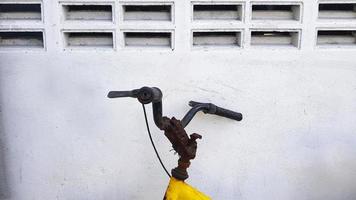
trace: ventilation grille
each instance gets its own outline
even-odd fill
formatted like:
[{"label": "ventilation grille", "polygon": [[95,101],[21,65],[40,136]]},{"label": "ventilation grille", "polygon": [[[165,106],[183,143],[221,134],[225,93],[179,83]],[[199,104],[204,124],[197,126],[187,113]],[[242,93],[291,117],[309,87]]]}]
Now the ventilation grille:
[{"label": "ventilation grille", "polygon": [[241,20],[242,18],[242,5],[224,4],[193,4],[193,19],[196,20]]},{"label": "ventilation grille", "polygon": [[341,46],[355,46],[356,44],[356,30],[319,30],[317,36],[317,45],[324,46],[322,45]]},{"label": "ventilation grille", "polygon": [[4,3],[0,3],[0,20],[41,20],[41,4],[20,4]]},{"label": "ventilation grille", "polygon": [[28,31],[10,31],[8,32],[0,32],[0,48],[43,48],[44,46],[43,33],[40,31],[26,32]]},{"label": "ventilation grille", "polygon": [[259,5],[252,5],[252,19],[255,20],[295,20],[299,21],[301,16],[301,11],[300,5],[272,5],[263,4]]},{"label": "ventilation grille", "polygon": [[63,5],[65,20],[95,20],[112,21],[113,17],[112,10],[112,6],[110,5]]},{"label": "ventilation grille", "polygon": [[[179,45],[179,49],[190,46],[197,49],[201,47],[217,48],[222,47],[252,48],[256,46],[273,47],[290,47],[301,49],[302,31],[308,34],[313,33],[313,43],[303,42],[306,48],[318,46],[347,48],[356,44],[355,34],[356,30],[356,0],[320,0],[314,4],[316,9],[304,9],[309,12],[307,16],[314,16],[318,15],[318,19],[305,19],[309,22],[303,22],[303,4],[307,0],[297,1],[276,1],[272,0],[240,1],[208,1],[194,0],[176,4],[174,0],[162,1],[124,1],[102,0],[98,1],[84,0],[60,0],[58,6],[43,4],[43,0],[0,0],[0,48],[44,48],[48,46],[62,48],[64,43],[65,48],[79,48],[96,49],[101,48],[116,49],[118,42],[121,47],[163,47],[167,49],[174,49],[175,35],[183,36],[183,39],[177,38],[177,42],[188,42],[184,31],[191,30],[191,41],[185,45]],[[53,23],[57,24],[59,30],[61,30],[62,42],[58,45],[56,36],[50,41],[52,45],[46,45],[45,36],[45,28],[50,29]],[[44,18],[43,9],[47,9],[47,14],[60,12],[62,21],[56,21],[53,17]],[[175,12],[177,5],[179,9],[190,7],[191,11],[180,13]],[[175,20],[175,14],[180,17],[179,21]],[[119,23],[115,23],[116,17],[120,19]],[[116,42],[116,32],[120,37]],[[244,17],[247,9],[248,18]],[[175,34],[176,30],[181,32]]]},{"label": "ventilation grille", "polygon": [[123,8],[124,14],[123,12],[123,17],[125,21],[135,20],[154,21],[171,21],[172,19],[172,5],[124,5]]},{"label": "ventilation grille", "polygon": [[356,3],[320,3],[319,6],[319,19],[356,19]]},{"label": "ventilation grille", "polygon": [[193,46],[208,47],[230,47],[228,46],[235,47],[240,47],[241,45],[241,32],[231,31],[226,31],[222,32],[218,31],[214,32],[204,32],[201,31],[197,32],[193,32]]},{"label": "ventilation grille", "polygon": [[280,46],[293,47],[299,47],[299,32],[295,31],[252,31],[251,34],[251,45],[254,46],[267,46],[276,47]]},{"label": "ventilation grille", "polygon": [[170,32],[126,32],[124,33],[125,41],[125,46],[130,47],[172,47],[172,42],[171,44],[172,37],[171,39],[172,35]]},{"label": "ventilation grille", "polygon": [[66,47],[81,48],[87,48],[85,47],[92,48],[113,48],[113,33],[111,32],[64,32],[65,39],[65,43]]}]

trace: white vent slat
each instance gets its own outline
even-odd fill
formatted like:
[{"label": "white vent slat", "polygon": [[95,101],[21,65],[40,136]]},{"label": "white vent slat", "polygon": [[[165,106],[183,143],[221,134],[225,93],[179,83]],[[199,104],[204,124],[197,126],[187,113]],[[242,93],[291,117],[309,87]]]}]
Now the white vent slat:
[{"label": "white vent slat", "polygon": [[197,5],[193,5],[193,19],[196,20],[241,20],[242,18],[242,5],[228,4],[195,4]]},{"label": "white vent slat", "polygon": [[300,20],[300,18],[301,10],[300,5],[285,5],[265,4],[259,4],[255,5],[252,5],[252,19],[255,20]]},{"label": "white vent slat", "polygon": [[42,19],[41,14],[41,4],[31,4],[11,3],[0,3],[0,21],[5,20],[40,20]]},{"label": "white vent slat", "polygon": [[299,34],[298,32],[288,31],[252,31],[251,34],[251,45],[254,46],[272,46],[270,47],[282,46],[299,47]]},{"label": "white vent slat", "polygon": [[77,47],[75,48],[82,47],[87,47],[92,48],[90,47],[99,48],[113,48],[113,34],[110,32],[66,32],[64,33],[65,37],[66,47]]},{"label": "white vent slat", "polygon": [[318,33],[317,40],[317,44],[321,46],[325,45],[338,46],[352,46],[356,45],[356,31],[354,30],[319,30]]},{"label": "white vent slat", "polygon": [[43,33],[39,31],[37,32],[16,31],[10,31],[8,32],[0,32],[0,48],[43,48],[44,44]]},{"label": "white vent slat", "polygon": [[123,16],[124,20],[127,21],[137,20],[140,21],[140,20],[147,21],[171,21],[172,19],[171,14],[172,16],[172,6],[170,5],[124,5],[123,8],[124,11]]},{"label": "white vent slat", "polygon": [[126,32],[125,34],[124,32],[125,40],[125,46],[130,47],[171,47],[171,36],[172,34],[168,32]]},{"label": "white vent slat", "polygon": [[218,32],[214,32],[209,31],[205,32],[193,32],[193,46],[212,46],[210,47],[219,46],[237,46],[237,47],[241,46],[241,33],[239,32],[234,31]]},{"label": "white vent slat", "polygon": [[318,13],[319,19],[356,19],[356,3],[319,3],[319,15]]},{"label": "white vent slat", "polygon": [[79,20],[83,21],[88,20],[97,20],[112,21],[113,18],[112,7],[111,5],[63,5],[65,20]]}]

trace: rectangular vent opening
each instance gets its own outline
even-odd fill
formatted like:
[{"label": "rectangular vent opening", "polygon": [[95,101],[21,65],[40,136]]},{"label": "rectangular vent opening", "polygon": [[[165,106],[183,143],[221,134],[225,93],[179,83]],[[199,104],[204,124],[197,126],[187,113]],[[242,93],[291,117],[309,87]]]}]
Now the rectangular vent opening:
[{"label": "rectangular vent opening", "polygon": [[193,46],[199,46],[203,47],[214,46],[218,47],[219,46],[223,47],[226,46],[236,46],[240,47],[241,45],[241,32],[233,31],[228,31],[220,32],[222,31],[210,32],[202,32],[198,31],[200,32],[193,32]]},{"label": "rectangular vent opening", "polygon": [[240,5],[219,4],[195,4],[197,5],[193,5],[193,19],[196,20],[241,20],[242,16],[242,6]]},{"label": "rectangular vent opening", "polygon": [[172,34],[169,32],[126,32],[124,33],[125,41],[125,46],[140,47],[170,47],[172,46],[171,41]]},{"label": "rectangular vent opening", "polygon": [[172,10],[172,6],[170,5],[124,5],[123,8],[124,12],[123,14],[124,20],[138,20],[151,21],[149,20],[156,21],[171,21],[172,19],[172,13],[171,15]]},{"label": "rectangular vent opening", "polygon": [[319,6],[319,19],[356,19],[356,3],[320,3]]},{"label": "rectangular vent opening", "polygon": [[346,46],[351,46],[356,45],[356,30],[319,30],[317,34],[317,45],[327,45]]},{"label": "rectangular vent opening", "polygon": [[253,5],[252,8],[252,19],[255,20],[300,20],[300,5]]},{"label": "rectangular vent opening", "polygon": [[63,5],[65,19],[68,20],[89,20],[89,21],[93,20],[112,21],[113,17],[112,10],[112,6],[110,5]]},{"label": "rectangular vent opening", "polygon": [[20,4],[0,3],[0,20],[41,20],[41,4]]},{"label": "rectangular vent opening", "polygon": [[299,33],[295,31],[252,31],[251,34],[251,45],[254,46],[282,46],[299,47]]},{"label": "rectangular vent opening", "polygon": [[111,32],[66,32],[64,33],[66,45],[68,47],[76,47],[101,48],[113,48],[113,33]]},{"label": "rectangular vent opening", "polygon": [[43,33],[40,31],[27,32],[23,31],[11,31],[7,32],[0,32],[0,47],[11,48],[43,48],[44,44]]}]

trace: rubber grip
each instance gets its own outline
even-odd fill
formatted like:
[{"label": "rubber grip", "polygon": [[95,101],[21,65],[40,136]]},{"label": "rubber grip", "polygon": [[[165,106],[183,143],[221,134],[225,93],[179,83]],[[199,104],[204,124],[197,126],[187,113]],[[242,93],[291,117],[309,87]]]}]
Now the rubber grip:
[{"label": "rubber grip", "polygon": [[128,97],[132,97],[132,91],[110,91],[107,96],[109,98],[113,98]]},{"label": "rubber grip", "polygon": [[235,120],[240,121],[244,118],[243,117],[241,113],[236,112],[229,110],[216,106],[216,112],[213,114],[220,116]]}]

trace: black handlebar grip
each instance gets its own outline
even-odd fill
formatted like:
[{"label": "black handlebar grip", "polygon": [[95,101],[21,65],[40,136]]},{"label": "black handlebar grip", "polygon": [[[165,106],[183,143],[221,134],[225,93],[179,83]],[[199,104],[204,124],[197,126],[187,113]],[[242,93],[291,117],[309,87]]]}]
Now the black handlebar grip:
[{"label": "black handlebar grip", "polygon": [[110,91],[107,96],[109,98],[114,98],[127,97],[131,97],[133,96],[132,91]]},{"label": "black handlebar grip", "polygon": [[244,118],[243,117],[241,113],[236,112],[229,110],[216,106],[216,110],[214,114],[220,116],[235,120],[240,121]]}]

